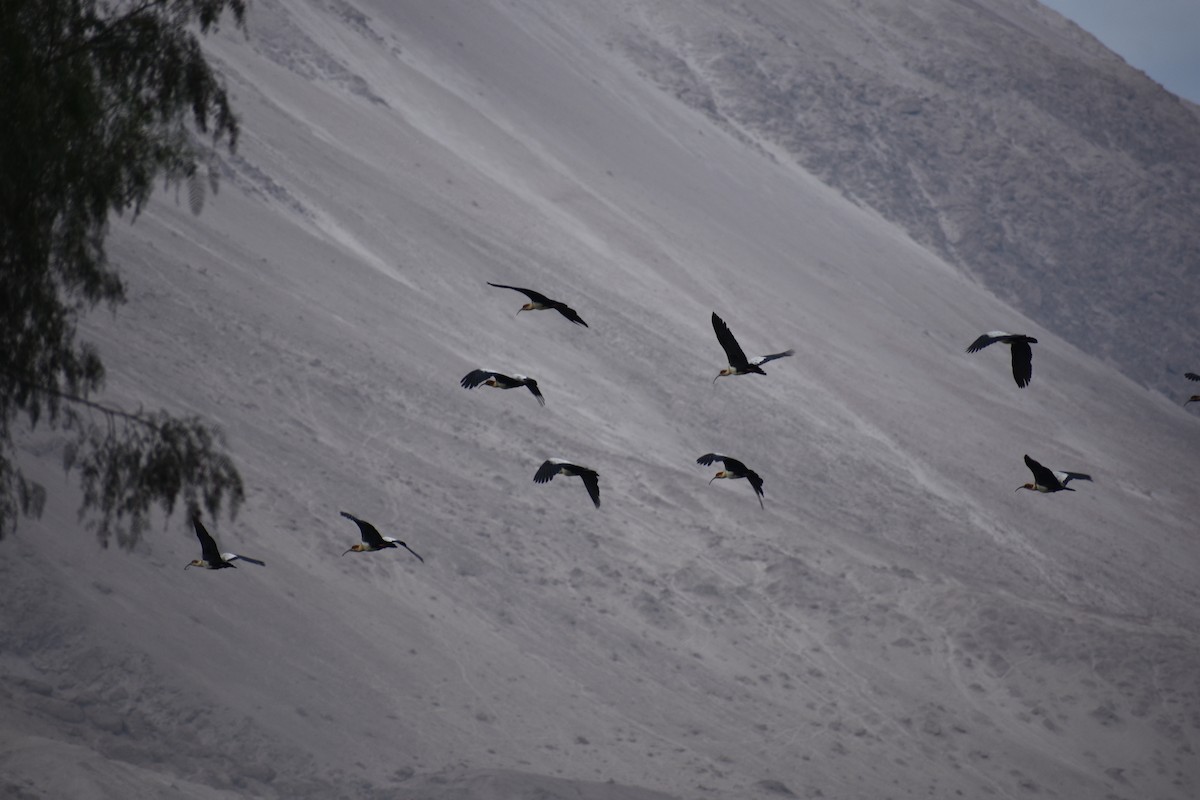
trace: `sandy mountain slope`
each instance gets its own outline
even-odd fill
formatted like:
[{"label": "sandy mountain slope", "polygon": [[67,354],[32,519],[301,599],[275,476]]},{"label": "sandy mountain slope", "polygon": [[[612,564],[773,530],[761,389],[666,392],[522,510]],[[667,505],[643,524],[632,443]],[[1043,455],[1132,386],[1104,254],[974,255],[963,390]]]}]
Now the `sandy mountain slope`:
[{"label": "sandy mountain slope", "polygon": [[[243,115],[243,140],[199,218],[166,194],[131,225],[115,222],[110,252],[126,266],[131,300],[116,316],[98,312],[87,327],[110,368],[108,400],[200,414],[224,427],[249,489],[241,515],[209,525],[222,547],[267,561],[214,572],[181,569],[199,549],[185,520],[168,518],[132,552],[100,549],[79,522],[54,437],[41,431],[24,442],[27,468],[51,489],[52,507],[3,544],[0,562],[0,792],[9,797],[713,798],[933,796],[1191,798],[1200,782],[1200,629],[1195,451],[1200,421],[1013,309],[879,215],[856,205],[748,134],[736,135],[651,81],[613,40],[615,22],[600,11],[550,2],[282,3],[253,3],[249,37],[227,31],[211,43]],[[712,380],[725,361],[708,319],[717,310],[752,356],[796,348],[760,375]],[[965,354],[977,334],[997,327],[1037,336],[1032,386],[1016,388],[1003,346]],[[743,481],[715,481],[694,459],[711,450],[741,458],[765,478],[765,510]],[[1030,478],[1022,455],[1096,479],[1056,496],[1013,491]],[[538,464],[557,455],[600,471],[602,506],[595,510],[577,478],[532,483]],[[546,398],[457,385],[476,366],[533,375]],[[417,550],[341,555],[359,536],[339,510],[364,517]],[[536,288],[575,307],[590,327],[574,326],[553,311],[515,314],[524,298],[486,281]]]},{"label": "sandy mountain slope", "polygon": [[1034,319],[1134,378],[1175,398],[1200,349],[1200,170],[1200,108],[1168,92],[1060,15],[1030,0],[921,0],[900,4],[886,0],[793,2],[766,0],[745,3],[675,0],[634,6],[614,37],[623,51],[663,87],[731,131],[768,142],[850,197],[880,213]]}]

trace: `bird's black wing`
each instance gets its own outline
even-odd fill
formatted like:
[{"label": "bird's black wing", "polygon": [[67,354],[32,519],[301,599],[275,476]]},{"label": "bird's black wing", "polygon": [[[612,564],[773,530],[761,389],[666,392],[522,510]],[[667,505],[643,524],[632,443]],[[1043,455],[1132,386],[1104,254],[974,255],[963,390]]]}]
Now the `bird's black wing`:
[{"label": "bird's black wing", "polygon": [[596,508],[600,507],[600,502],[598,476],[597,472],[589,469],[581,472],[580,476]]},{"label": "bird's black wing", "polygon": [[498,373],[482,369],[475,369],[467,374],[461,379],[460,384],[463,388],[472,389],[477,387],[490,378],[495,377],[499,379],[507,376],[502,376]]},{"label": "bird's black wing", "polygon": [[584,327],[589,327],[586,322],[582,319],[576,311],[568,306],[564,303],[557,301],[550,301],[550,305],[570,321]]},{"label": "bird's black wing", "polygon": [[724,321],[713,311],[712,318],[712,324],[717,337],[726,354],[730,366],[736,368],[743,368],[748,366],[748,361],[742,349]]},{"label": "bird's black wing", "polygon": [[524,294],[533,302],[548,305],[552,305],[555,301],[540,293],[533,290],[514,286],[497,284],[488,282],[488,285],[498,288],[503,288],[513,290]]},{"label": "bird's black wing", "polygon": [[1013,376],[1018,386],[1024,388],[1030,383],[1032,374],[1032,350],[1029,343],[1037,341],[1026,337],[1022,337],[1011,342],[1012,368]]},{"label": "bird's black wing", "polygon": [[384,541],[382,536],[378,530],[370,523],[343,511],[339,513],[344,517],[354,522],[359,528],[362,541],[367,544],[377,548],[384,546]]},{"label": "bird's black wing", "polygon": [[538,387],[537,381],[531,378],[527,378],[524,383],[529,390],[537,399],[541,406],[545,406],[545,400]]},{"label": "bird's black wing", "polygon": [[209,564],[218,564],[223,560],[215,541],[208,532],[201,522],[199,516],[195,515],[192,520],[196,534],[202,549],[202,559]]},{"label": "bird's black wing", "polygon": [[1035,485],[1051,488],[1062,485],[1051,469],[1045,467],[1031,458],[1026,454],[1024,457],[1024,461],[1033,474]]},{"label": "bird's black wing", "polygon": [[789,357],[794,355],[794,349],[789,349],[783,352],[756,357],[749,362],[752,364],[758,366],[780,358]]},{"label": "bird's black wing", "polygon": [[1184,377],[1192,381],[1200,381],[1200,374],[1189,372],[1184,375]]},{"label": "bird's black wing", "polygon": [[736,475],[755,475],[743,462],[723,455],[721,458],[725,466],[725,470]]},{"label": "bird's black wing", "polygon": [[1055,475],[1060,479],[1063,486],[1066,486],[1071,480],[1084,480],[1091,481],[1093,480],[1090,475],[1076,472],[1060,472]]},{"label": "bird's black wing", "polygon": [[1000,332],[986,333],[981,335],[966,348],[966,353],[974,353],[988,346],[998,340],[999,337],[995,334],[1005,335]]},{"label": "bird's black wing", "polygon": [[541,484],[549,481],[559,472],[560,466],[551,460],[546,460],[538,469],[534,477],[534,482]]},{"label": "bird's black wing", "polygon": [[763,499],[764,495],[763,488],[763,479],[755,472],[751,470],[743,468],[746,477],[752,486],[760,501],[760,506],[764,508]]},{"label": "bird's black wing", "polygon": [[719,460],[723,462],[725,461],[725,456],[717,453],[708,453],[697,458],[696,463],[706,466],[711,466],[714,462]]}]

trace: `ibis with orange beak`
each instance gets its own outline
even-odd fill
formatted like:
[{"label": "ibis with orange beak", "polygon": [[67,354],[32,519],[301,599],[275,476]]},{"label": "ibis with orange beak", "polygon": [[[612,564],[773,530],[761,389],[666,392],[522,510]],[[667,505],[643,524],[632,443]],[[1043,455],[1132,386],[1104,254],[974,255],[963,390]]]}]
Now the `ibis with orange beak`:
[{"label": "ibis with orange beak", "polygon": [[516,312],[538,310],[556,310],[566,318],[577,325],[588,326],[575,310],[563,303],[552,299],[536,291],[524,288],[488,282],[488,285],[498,288],[510,289],[524,294],[529,298],[529,302],[525,304]]},{"label": "ibis with orange beak", "polygon": [[1034,460],[1026,454],[1023,459],[1034,476],[1034,482],[1017,487],[1016,492],[1025,489],[1045,493],[1051,493],[1061,491],[1076,491],[1067,485],[1071,480],[1083,480],[1092,481],[1091,476],[1082,473],[1061,471],[1053,471]]},{"label": "ibis with orange beak", "polygon": [[202,549],[202,558],[193,560],[185,566],[185,570],[189,567],[194,566],[209,569],[235,568],[233,560],[241,560],[264,567],[266,562],[260,560],[229,552],[220,552],[213,538],[203,525],[198,514],[192,517],[193,526]]},{"label": "ibis with orange beak", "polygon": [[760,502],[760,507],[766,508],[763,502],[764,493],[763,488],[763,480],[757,473],[750,469],[742,462],[736,459],[716,453],[708,453],[697,458],[697,463],[706,466],[712,465],[716,460],[723,463],[724,469],[719,471],[710,479],[709,484],[714,480],[723,478],[732,479],[746,478],[753,488]]},{"label": "ibis with orange beak", "polygon": [[733,375],[759,374],[765,375],[762,365],[773,360],[794,355],[794,350],[790,349],[782,352],[748,359],[727,325],[714,311],[711,320],[718,340],[726,354],[729,366],[721,370],[713,381],[714,385],[718,378]]},{"label": "ibis with orange beak", "polygon": [[351,552],[372,552],[388,548],[396,548],[401,547],[407,550],[423,563],[423,558],[409,547],[405,542],[391,537],[384,537],[373,524],[342,510],[341,515],[355,523],[359,528],[362,541],[358,544],[354,544],[341,555],[343,556]]}]

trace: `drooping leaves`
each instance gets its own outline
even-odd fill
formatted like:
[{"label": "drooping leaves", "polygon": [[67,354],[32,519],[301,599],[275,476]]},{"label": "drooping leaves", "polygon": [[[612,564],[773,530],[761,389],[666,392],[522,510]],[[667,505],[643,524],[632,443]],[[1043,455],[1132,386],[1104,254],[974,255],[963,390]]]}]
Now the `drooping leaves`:
[{"label": "drooping leaves", "polygon": [[120,521],[130,522],[127,544],[135,540],[152,503],[171,509],[180,498],[190,506],[202,501],[212,511],[226,495],[236,501],[242,491],[231,462],[219,453],[220,439],[198,420],[176,421],[161,413],[133,425],[110,426],[100,435],[63,410],[101,388],[105,371],[94,349],[77,339],[77,318],[101,302],[116,306],[124,300],[124,282],[106,257],[104,243],[112,213],[136,215],[150,195],[159,176],[176,185],[186,182],[193,211],[203,206],[203,166],[219,143],[234,148],[239,128],[224,87],[205,58],[197,35],[209,32],[228,11],[238,26],[244,25],[245,0],[0,0],[0,257],[0,537],[14,530],[18,513],[37,513],[45,497],[12,464],[14,424],[65,426],[76,434],[72,464],[84,482],[84,511],[99,511],[98,534],[106,541]]}]

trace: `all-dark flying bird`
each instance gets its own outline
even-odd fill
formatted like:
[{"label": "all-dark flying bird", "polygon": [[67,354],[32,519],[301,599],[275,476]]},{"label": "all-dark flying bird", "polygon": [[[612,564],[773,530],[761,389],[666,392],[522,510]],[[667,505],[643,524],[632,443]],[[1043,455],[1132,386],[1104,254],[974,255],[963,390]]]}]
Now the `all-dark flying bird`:
[{"label": "all-dark flying bird", "polygon": [[714,480],[721,478],[735,479],[744,478],[748,480],[758,497],[761,507],[766,508],[763,504],[763,479],[755,472],[746,467],[741,461],[716,453],[708,453],[698,458],[697,463],[706,466],[710,466],[716,461],[721,461],[725,468],[718,472],[710,479],[709,484]]},{"label": "all-dark flying bird", "polygon": [[[1200,374],[1188,372],[1183,375],[1184,377],[1192,381],[1200,381]],[[1200,395],[1192,395],[1184,404],[1185,406],[1193,402],[1200,401]]]},{"label": "all-dark flying bird", "polygon": [[526,303],[517,311],[518,315],[521,311],[542,310],[552,309],[556,310],[573,323],[587,327],[587,323],[579,316],[577,312],[564,303],[551,299],[544,295],[533,290],[488,282],[488,285],[498,288],[510,289],[525,294],[531,302]]},{"label": "all-dark flying bird", "polygon": [[712,324],[718,340],[726,354],[729,366],[721,370],[714,380],[714,384],[719,377],[756,373],[766,375],[765,371],[761,369],[761,365],[773,360],[794,355],[794,350],[789,349],[783,352],[747,359],[742,349],[724,321],[713,311],[712,318]]},{"label": "all-dark flying bird", "polygon": [[378,530],[370,523],[342,510],[340,515],[352,521],[359,527],[362,541],[358,544],[353,545],[341,555],[343,556],[351,552],[372,552],[387,548],[403,547],[423,563],[423,558],[409,547],[406,543],[395,538],[382,536]]},{"label": "all-dark flying bird", "polygon": [[511,376],[485,369],[475,369],[462,378],[460,382],[461,386],[468,389],[477,388],[480,384],[502,389],[511,389],[526,386],[542,406],[546,404],[540,391],[536,380],[520,374]]},{"label": "all-dark flying bird", "polygon": [[1037,339],[1028,336],[1017,334],[1011,334],[1001,331],[992,331],[978,337],[973,343],[966,348],[966,352],[974,353],[998,341],[1011,346],[1012,368],[1013,376],[1018,386],[1024,388],[1030,383],[1032,375],[1032,351],[1029,344],[1037,343]]},{"label": "all-dark flying bird", "polygon": [[577,476],[581,478],[594,504],[598,508],[600,504],[598,474],[595,470],[556,458],[550,458],[540,466],[534,477],[534,481],[539,484],[547,483],[557,474],[568,476]]},{"label": "all-dark flying bird", "polygon": [[190,565],[209,569],[236,568],[231,562],[238,559],[264,567],[266,562],[229,552],[224,553],[220,552],[214,540],[202,524],[198,515],[194,515],[192,519],[194,528],[202,549],[202,558],[193,560],[185,566],[185,571]]},{"label": "all-dark flying bird", "polygon": [[1093,480],[1089,475],[1081,473],[1050,470],[1026,455],[1023,459],[1034,476],[1034,482],[1017,487],[1016,491],[1024,489],[1046,493],[1051,493],[1061,491],[1075,491],[1066,484],[1073,480]]}]

